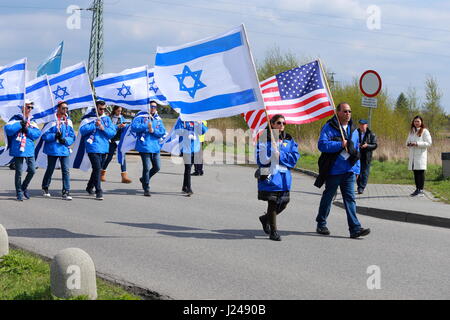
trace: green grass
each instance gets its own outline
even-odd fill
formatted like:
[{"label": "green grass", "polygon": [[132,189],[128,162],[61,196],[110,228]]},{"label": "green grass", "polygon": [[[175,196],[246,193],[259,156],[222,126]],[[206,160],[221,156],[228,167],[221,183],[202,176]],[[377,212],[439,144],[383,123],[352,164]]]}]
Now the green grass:
[{"label": "green grass", "polygon": [[[50,287],[50,264],[36,256],[22,250],[10,250],[9,255],[0,258],[0,300],[61,300],[51,294]],[[101,279],[97,278],[97,286],[98,300],[141,300],[141,298],[131,294],[120,287],[112,285]],[[80,296],[73,299],[78,300],[83,300],[88,298]]]},{"label": "green grass", "polygon": [[[414,185],[414,180],[413,173],[408,168],[408,164],[407,160],[397,161],[382,161],[374,160],[371,165],[371,169],[369,179],[369,183],[378,184],[405,184]],[[444,202],[450,204],[450,178],[444,179],[442,175],[442,166],[429,164],[425,176],[426,178],[425,189],[433,193],[438,198]],[[318,172],[318,168],[317,161],[320,155],[302,152],[301,153],[301,157],[296,167],[308,170]]]}]

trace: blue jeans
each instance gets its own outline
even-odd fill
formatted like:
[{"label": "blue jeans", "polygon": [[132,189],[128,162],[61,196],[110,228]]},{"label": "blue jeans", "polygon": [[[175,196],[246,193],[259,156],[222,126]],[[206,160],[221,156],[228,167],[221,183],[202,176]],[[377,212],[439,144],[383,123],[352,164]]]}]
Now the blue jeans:
[{"label": "blue jeans", "polygon": [[42,188],[46,188],[48,189],[51,183],[51,179],[54,172],[57,160],[60,159],[63,187],[63,191],[70,191],[70,181],[69,160],[69,156],[52,156],[48,155],[48,163],[47,167],[42,183]]},{"label": "blue jeans", "polygon": [[371,164],[370,163],[366,164],[365,162],[361,161],[361,167],[360,174],[358,177],[357,181],[358,189],[360,189],[364,190],[367,184],[370,172],[370,168]]},{"label": "blue jeans", "polygon": [[101,182],[100,178],[101,172],[101,170],[107,154],[93,153],[88,153],[88,156],[90,160],[92,168],[92,172],[87,187],[88,189],[92,189],[95,187],[96,194],[98,195],[102,195]]},{"label": "blue jeans", "polygon": [[[22,194],[23,191],[27,189],[30,182],[34,175],[36,170],[35,167],[35,158],[33,157],[14,157],[15,165],[15,181],[16,195]],[[27,174],[23,182],[22,181],[22,177],[23,161],[25,160],[28,168],[27,169]]]},{"label": "blue jeans", "polygon": [[[117,144],[114,142],[110,142],[109,147],[109,151],[107,155],[107,157],[103,165],[102,169],[105,170],[106,170],[114,155],[117,149]],[[127,171],[125,155],[124,156],[124,161],[122,165],[121,163],[121,172],[125,172]]]},{"label": "blue jeans", "polygon": [[147,191],[149,190],[150,179],[158,172],[160,171],[160,153],[140,153],[141,159],[142,159],[143,169],[141,181],[144,190]]},{"label": "blue jeans", "polygon": [[348,173],[337,175],[329,175],[326,180],[325,187],[320,203],[319,211],[316,219],[317,227],[326,227],[326,220],[330,212],[333,198],[337,191],[337,188],[340,187],[346,211],[350,234],[357,232],[362,227],[356,216],[356,204],[354,192],[355,176],[353,172],[346,172]]}]

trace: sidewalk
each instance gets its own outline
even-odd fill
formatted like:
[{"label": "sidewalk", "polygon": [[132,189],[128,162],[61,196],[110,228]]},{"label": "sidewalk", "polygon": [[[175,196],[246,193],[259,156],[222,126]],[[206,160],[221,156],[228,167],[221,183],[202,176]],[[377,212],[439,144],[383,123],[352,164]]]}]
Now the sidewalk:
[{"label": "sidewalk", "polygon": [[[430,193],[426,191],[424,197],[411,197],[410,194],[416,189],[413,185],[379,184],[369,184],[362,195],[356,194],[357,212],[358,214],[370,216],[378,218],[441,227],[450,228],[450,205],[440,202]],[[338,189],[338,194],[333,204],[342,208],[345,208],[340,191]],[[317,173],[301,169],[295,170],[314,177]]]}]

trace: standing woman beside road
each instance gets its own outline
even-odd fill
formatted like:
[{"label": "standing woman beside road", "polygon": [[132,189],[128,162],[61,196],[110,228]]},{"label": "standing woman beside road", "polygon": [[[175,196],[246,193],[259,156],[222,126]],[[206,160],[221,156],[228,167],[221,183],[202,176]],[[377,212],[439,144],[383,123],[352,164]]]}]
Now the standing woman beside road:
[{"label": "standing woman beside road", "polygon": [[290,135],[285,132],[286,121],[283,115],[277,114],[272,117],[269,124],[272,128],[275,141],[272,141],[270,130],[266,130],[267,136],[266,140],[263,135],[259,140],[257,146],[257,163],[259,168],[257,172],[258,184],[258,199],[268,202],[267,214],[258,217],[261,223],[264,231],[272,241],[280,241],[281,238],[277,231],[276,216],[282,212],[286,207],[290,199],[289,193],[292,179],[290,170],[294,168],[300,156],[297,143]]},{"label": "standing woman beside road", "polygon": [[425,127],[423,120],[420,116],[415,116],[411,124],[411,129],[406,143],[409,148],[409,160],[408,169],[413,170],[415,179],[416,189],[410,196],[424,196],[424,191],[423,193],[425,178],[425,171],[427,168],[427,148],[432,145],[432,140],[431,136],[429,132]]}]

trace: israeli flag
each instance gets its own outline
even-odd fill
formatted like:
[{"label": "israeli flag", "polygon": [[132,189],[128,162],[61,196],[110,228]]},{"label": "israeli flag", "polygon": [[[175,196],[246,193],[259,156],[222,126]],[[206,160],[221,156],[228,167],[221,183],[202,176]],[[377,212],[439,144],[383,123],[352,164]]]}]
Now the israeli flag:
[{"label": "israeli flag", "polygon": [[173,155],[178,156],[181,154],[180,143],[180,131],[181,130],[175,129],[180,127],[182,122],[180,118],[180,116],[177,121],[174,125],[171,130],[167,136],[163,138],[160,144],[161,146],[161,150],[172,154]]},{"label": "israeli flag", "polygon": [[[70,155],[70,168],[80,169],[83,171],[87,171],[91,168],[91,164],[87,153],[86,152],[86,139],[82,137],[81,133],[79,131],[72,149],[74,151]],[[85,114],[82,118],[80,125],[81,127],[86,124],[96,121],[97,119],[95,108],[87,109]]]},{"label": "israeli flag", "polygon": [[27,59],[24,58],[4,66],[0,66],[0,117],[6,122],[16,114],[22,112],[22,108],[24,104],[25,82],[25,78]]},{"label": "israeli flag", "polygon": [[167,105],[170,103],[168,103],[166,98],[161,92],[155,81],[154,76],[154,68],[150,68],[152,69],[148,69],[148,73],[149,91],[149,102],[151,101],[155,101],[159,104],[163,105]]},{"label": "israeli flag", "polygon": [[56,112],[56,106],[59,102],[64,101],[68,104],[70,110],[72,110],[87,107],[95,104],[88,74],[84,62],[82,62],[66,68],[57,74],[49,76],[48,80],[50,85],[55,105],[52,112]]},{"label": "israeli flag", "polygon": [[52,94],[48,80],[46,75],[45,75],[28,82],[27,81],[26,88],[26,97],[34,102],[33,117],[36,123],[44,123],[55,120],[55,110],[54,103],[52,98]]},{"label": "israeli flag", "polygon": [[172,108],[179,108],[182,121],[206,120],[215,118],[226,117],[254,110],[263,108],[263,104],[254,65],[247,41],[244,26],[242,25],[223,34],[195,42],[175,47],[158,47],[155,64],[155,80],[164,95],[167,99]]},{"label": "israeli flag", "polygon": [[[120,164],[123,164],[124,159],[125,159],[126,152],[127,152],[134,149],[136,144],[137,137],[135,133],[131,131],[131,124],[126,127],[126,129],[122,131],[121,137],[118,145],[117,152],[117,159]],[[135,117],[135,118],[144,117],[148,118],[148,112],[146,111],[140,111]]]},{"label": "israeli flag", "polygon": [[97,98],[104,101],[108,104],[114,104],[132,110],[147,110],[148,106],[148,99],[149,95],[148,90],[147,66],[143,66],[137,68],[127,69],[119,73],[104,74],[96,78],[93,83],[96,92]]},{"label": "israeli flag", "polygon": [[58,46],[42,64],[38,66],[37,74],[37,78],[43,75],[51,75],[60,72],[62,56],[63,46],[63,42],[61,42]]}]

